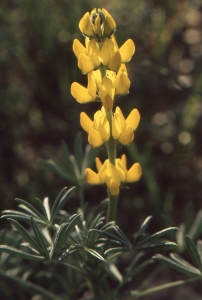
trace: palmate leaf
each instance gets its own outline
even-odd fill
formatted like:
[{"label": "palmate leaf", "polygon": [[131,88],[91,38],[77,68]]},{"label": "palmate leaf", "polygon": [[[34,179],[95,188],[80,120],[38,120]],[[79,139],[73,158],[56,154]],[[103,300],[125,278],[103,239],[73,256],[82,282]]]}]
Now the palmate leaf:
[{"label": "palmate leaf", "polygon": [[96,251],[94,249],[88,248],[85,247],[85,250],[91,255],[99,260],[103,262],[106,260]]},{"label": "palmate leaf", "polygon": [[[3,210],[4,215],[1,216],[1,219],[9,219],[7,218],[13,219],[17,221],[19,221],[29,223],[30,221],[30,215],[17,211],[9,210],[5,210],[4,212]],[[37,224],[46,225],[46,222],[40,219],[36,218],[34,218],[34,219]]]},{"label": "palmate leaf", "polygon": [[72,245],[64,252],[63,252],[61,256],[57,259],[56,264],[58,263],[66,257],[71,255],[75,253],[83,251],[84,249],[83,245],[79,244],[75,244],[77,245]]},{"label": "palmate leaf", "polygon": [[80,214],[75,214],[70,218],[70,222],[62,224],[59,229],[55,238],[55,240],[53,244],[52,248],[50,252],[50,257],[52,258],[54,254],[58,253],[61,249],[64,244],[67,240],[70,234],[74,228],[75,225],[78,220],[78,218],[82,215]]},{"label": "palmate leaf", "polygon": [[43,256],[38,256],[31,254],[28,253],[14,248],[6,245],[0,245],[0,252],[3,252],[11,254],[25,259],[41,261],[45,259],[44,258]]},{"label": "palmate leaf", "polygon": [[50,259],[48,249],[47,251],[46,243],[45,239],[42,233],[38,227],[36,223],[33,218],[32,216],[30,222],[36,238],[36,240],[38,243],[43,252],[43,255],[48,259]]},{"label": "palmate leaf", "polygon": [[138,236],[139,235],[145,234],[144,233],[146,229],[149,224],[150,220],[151,222],[152,216],[148,216],[142,224],[138,232]]},{"label": "palmate leaf", "polygon": [[96,229],[90,229],[92,230],[88,230],[93,233],[98,233],[102,236],[107,237],[110,242],[112,240],[110,239],[120,242],[120,245],[123,245],[127,247],[129,247],[131,246],[127,244],[129,243],[125,243],[127,242],[121,238],[116,236],[117,235],[111,234],[111,233]]},{"label": "palmate leaf", "polygon": [[164,241],[166,242],[160,242],[155,244],[143,245],[139,247],[140,246],[137,246],[133,249],[138,250],[147,250],[160,249],[169,250],[171,247],[171,249],[176,248],[178,248],[178,245],[176,243],[172,242]]},{"label": "palmate leaf", "polygon": [[60,193],[55,201],[51,210],[51,222],[53,221],[56,215],[66,202],[71,194],[72,192],[73,191],[74,191],[76,187],[73,187],[68,190],[67,190],[66,186]]},{"label": "palmate leaf", "polygon": [[201,272],[196,268],[192,267],[191,268],[189,262],[186,266],[186,263],[185,265],[175,261],[172,259],[171,259],[159,254],[156,255],[152,258],[176,270],[185,274],[195,276],[201,276]]},{"label": "palmate leaf", "polygon": [[18,206],[27,211],[32,215],[37,218],[42,220],[47,221],[47,219],[34,207],[29,203],[28,202],[18,198],[14,199],[19,203],[21,204]]},{"label": "palmate leaf", "polygon": [[175,230],[179,230],[178,229],[177,227],[169,227],[171,228],[167,228],[160,231],[148,237],[147,237],[141,241],[139,241],[139,243],[137,245],[138,247],[151,241],[153,241],[162,237],[163,236],[164,236],[168,233]]},{"label": "palmate leaf", "polygon": [[30,235],[25,228],[16,221],[12,219],[8,219],[14,226],[24,239],[26,241],[29,243],[31,247],[32,247],[38,252],[42,255],[43,255],[43,250],[41,248],[36,242]]},{"label": "palmate leaf", "polygon": [[185,236],[185,241],[187,250],[194,263],[199,270],[202,271],[202,265],[200,256],[198,251],[194,243],[190,238],[189,236]]}]

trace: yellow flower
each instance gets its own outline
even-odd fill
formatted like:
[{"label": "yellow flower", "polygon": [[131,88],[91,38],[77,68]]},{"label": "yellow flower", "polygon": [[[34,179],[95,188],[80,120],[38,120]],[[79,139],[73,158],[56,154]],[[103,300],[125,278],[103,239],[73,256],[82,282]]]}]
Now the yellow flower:
[{"label": "yellow flower", "polygon": [[98,173],[96,173],[88,167],[85,172],[86,176],[87,182],[91,184],[101,184],[106,183],[109,189],[111,194],[115,196],[119,194],[121,182],[134,182],[139,180],[142,174],[142,170],[140,164],[138,163],[133,164],[133,165],[128,171],[126,168],[126,156],[122,155],[121,159],[116,159],[115,163],[115,167],[114,165],[110,163],[109,159],[105,160],[104,165],[100,162],[99,158],[96,158],[96,166]]},{"label": "yellow flower", "polygon": [[128,119],[125,119],[120,108],[118,107],[117,106],[112,120],[112,134],[115,140],[118,140],[121,144],[126,145],[128,145],[133,141],[134,137],[134,131],[137,127],[139,123],[140,119],[140,115],[137,109],[133,109],[127,118]]},{"label": "yellow flower", "polygon": [[81,70],[84,75],[94,70],[98,69],[101,63],[107,68],[113,71],[118,72],[122,62],[123,63],[128,62],[132,57],[135,51],[135,45],[131,39],[127,40],[119,49],[114,34],[111,39],[106,39],[102,45],[101,50],[98,43],[94,40],[85,39],[85,48],[76,38],[73,43],[73,50],[78,60],[78,66]]},{"label": "yellow flower", "polygon": [[83,111],[80,115],[80,122],[81,126],[88,134],[88,140],[90,144],[94,147],[98,147],[105,143],[109,140],[110,134],[109,124],[107,119],[106,116],[104,107],[102,107],[102,109],[98,111],[94,114],[94,121],[92,121]]},{"label": "yellow flower", "polygon": [[108,38],[113,34],[116,28],[116,25],[114,20],[108,12],[104,9],[93,9],[89,15],[88,11],[80,21],[79,23],[79,27],[83,35],[91,39],[96,39],[99,43]]},{"label": "yellow flower", "polygon": [[106,109],[111,109],[112,107],[114,98],[128,93],[130,85],[130,82],[125,64],[121,64],[121,65],[117,74],[113,71],[107,70],[106,72],[106,76],[102,78],[99,70],[90,72],[88,75],[88,84],[87,88],[83,87],[83,86],[76,82],[72,83],[71,88],[71,93],[78,103],[86,103],[94,101],[102,101]]}]

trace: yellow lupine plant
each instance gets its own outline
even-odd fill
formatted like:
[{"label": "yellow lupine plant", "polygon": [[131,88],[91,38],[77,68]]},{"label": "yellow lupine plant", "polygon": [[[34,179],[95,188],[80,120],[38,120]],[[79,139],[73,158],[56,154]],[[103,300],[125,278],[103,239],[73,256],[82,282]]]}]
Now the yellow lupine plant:
[{"label": "yellow lupine plant", "polygon": [[83,74],[87,74],[88,80],[87,88],[74,81],[71,86],[71,93],[78,103],[86,103],[96,101],[101,102],[101,109],[94,114],[94,118],[92,121],[85,112],[80,113],[80,122],[81,126],[88,134],[88,142],[94,147],[98,147],[106,143],[108,156],[103,165],[97,157],[96,162],[97,173],[87,167],[86,172],[86,178],[88,183],[93,184],[106,184],[109,196],[108,221],[114,220],[115,218],[118,196],[121,184],[125,182],[134,182],[140,179],[142,172],[140,164],[136,162],[128,171],[126,167],[126,156],[122,155],[120,159],[116,157],[116,148],[117,144],[128,145],[134,140],[134,131],[138,126],[140,119],[140,115],[137,109],[133,109],[126,120],[119,106],[114,109],[116,99],[121,96],[129,93],[130,83],[127,70],[125,63],[130,61],[135,51],[135,45],[131,39],[127,40],[119,49],[114,33],[116,29],[116,23],[109,13],[104,9],[93,9],[90,14],[88,11],[79,22],[79,27],[82,33],[85,37],[85,47],[79,40],[75,39],[73,43],[73,50],[78,60],[78,66]]}]

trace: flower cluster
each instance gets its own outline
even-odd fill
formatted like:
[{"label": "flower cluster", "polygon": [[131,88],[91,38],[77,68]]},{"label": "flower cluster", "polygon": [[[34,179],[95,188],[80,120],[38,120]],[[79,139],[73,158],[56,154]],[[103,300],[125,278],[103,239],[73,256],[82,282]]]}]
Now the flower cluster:
[{"label": "flower cluster", "polygon": [[78,103],[86,103],[96,101],[101,102],[102,108],[95,113],[92,121],[85,112],[80,113],[80,123],[82,127],[88,134],[88,142],[94,147],[98,147],[106,143],[108,151],[108,159],[102,164],[98,157],[96,160],[97,173],[90,169],[86,169],[86,174],[87,182],[94,184],[106,184],[111,195],[115,196],[119,194],[120,186],[122,182],[133,182],[139,180],[142,172],[140,165],[136,162],[127,172],[126,165],[126,157],[124,154],[120,159],[116,158],[116,144],[128,145],[134,140],[134,131],[138,126],[140,119],[140,115],[137,109],[133,109],[127,118],[125,118],[119,106],[114,109],[115,101],[118,97],[125,95],[129,92],[130,84],[127,69],[125,63],[130,61],[135,51],[135,45],[130,38],[119,48],[114,35],[116,28],[116,23],[109,13],[104,9],[95,9],[90,13],[86,13],[79,23],[79,27],[82,33],[85,37],[85,47],[79,40],[75,39],[73,43],[73,50],[78,60],[78,66],[83,74],[87,74],[88,81],[87,88],[74,81],[71,86],[71,93]]}]

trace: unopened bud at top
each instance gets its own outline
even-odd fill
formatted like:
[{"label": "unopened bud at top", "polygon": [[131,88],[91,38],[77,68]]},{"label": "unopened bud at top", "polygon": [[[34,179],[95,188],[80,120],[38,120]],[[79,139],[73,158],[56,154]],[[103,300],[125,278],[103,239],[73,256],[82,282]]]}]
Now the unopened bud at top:
[{"label": "unopened bud at top", "polygon": [[90,14],[88,11],[79,22],[79,27],[83,35],[89,38],[90,39],[94,39],[99,43],[103,42],[106,38],[110,38],[113,33],[114,33],[116,28],[116,24],[114,20],[108,12],[104,9],[93,9]]}]

